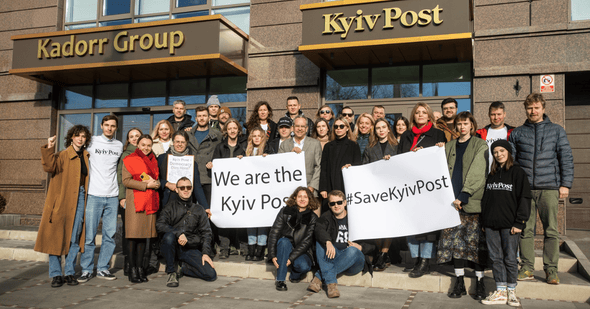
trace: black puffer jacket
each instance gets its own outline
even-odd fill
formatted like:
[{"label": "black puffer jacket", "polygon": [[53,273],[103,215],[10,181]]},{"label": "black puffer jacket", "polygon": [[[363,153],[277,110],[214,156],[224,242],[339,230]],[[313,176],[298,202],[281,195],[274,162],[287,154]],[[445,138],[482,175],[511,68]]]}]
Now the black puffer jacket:
[{"label": "black puffer jacket", "polygon": [[509,140],[512,144],[515,150],[514,154],[515,160],[526,172],[532,190],[557,190],[561,187],[572,188],[574,173],[574,168],[572,151],[565,130],[560,125],[552,123],[547,115],[544,115],[542,121],[535,124],[531,123],[527,120],[523,125],[514,129],[510,135]]},{"label": "black puffer jacket", "polygon": [[[224,138],[222,142],[216,146],[214,150],[212,159],[225,158],[230,158],[230,151],[227,138]],[[243,135],[238,138],[236,147],[233,153],[233,157],[236,157],[240,155],[245,156],[245,152],[247,147],[247,137]]]},{"label": "black puffer jacket", "polygon": [[307,254],[313,262],[314,258],[315,242],[314,233],[316,222],[318,218],[316,214],[309,209],[303,212],[299,212],[297,207],[283,207],[280,211],[269,233],[268,242],[268,251],[269,249],[268,259],[271,260],[276,257],[278,240],[282,237],[288,238],[293,245],[293,249],[288,259],[293,263],[297,258],[303,254]]},{"label": "black puffer jacket", "polygon": [[204,254],[211,256],[211,247],[212,231],[210,226],[208,217],[204,209],[201,205],[179,199],[171,199],[159,215],[155,225],[158,233],[163,234],[171,231],[177,238],[184,233],[188,242],[184,247],[188,249],[199,249]]}]

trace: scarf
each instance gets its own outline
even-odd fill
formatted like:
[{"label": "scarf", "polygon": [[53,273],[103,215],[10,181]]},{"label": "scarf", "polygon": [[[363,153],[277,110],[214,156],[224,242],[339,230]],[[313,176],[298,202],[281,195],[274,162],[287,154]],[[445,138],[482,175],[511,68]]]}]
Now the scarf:
[{"label": "scarf", "polygon": [[409,149],[412,150],[417,146],[418,140],[422,134],[428,131],[432,128],[432,122],[429,121],[427,124],[420,129],[416,126],[412,127],[412,132],[414,133],[414,137],[412,147]]},{"label": "scarf", "polygon": [[189,149],[187,146],[183,152],[177,152],[174,148],[173,146],[169,148],[172,155],[175,156],[184,156],[189,154]]},{"label": "scarf", "polygon": [[[144,172],[153,179],[157,180],[159,177],[159,172],[156,159],[153,152],[146,156],[138,147],[135,151],[123,159],[124,165],[132,176],[134,180],[142,182],[141,175]],[[159,196],[157,190],[150,190],[142,191],[133,189],[135,209],[136,212],[140,212],[145,211],[147,215],[156,213],[159,208]]]}]

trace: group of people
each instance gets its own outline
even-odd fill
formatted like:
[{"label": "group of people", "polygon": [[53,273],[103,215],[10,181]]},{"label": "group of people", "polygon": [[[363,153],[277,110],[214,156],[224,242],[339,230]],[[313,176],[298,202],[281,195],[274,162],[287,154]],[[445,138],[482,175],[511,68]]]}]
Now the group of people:
[{"label": "group of people", "polygon": [[[427,103],[416,103],[408,119],[399,116],[392,124],[386,119],[384,106],[375,106],[371,114],[361,113],[356,119],[352,108],[344,106],[337,118],[329,106],[320,106],[314,121],[304,115],[297,96],[286,99],[287,113],[275,124],[271,105],[265,101],[257,103],[244,128],[213,95],[205,106],[196,107],[196,122],[192,121],[183,101],[174,101],[173,116],[158,123],[150,136],[135,127],[129,131],[124,145],[113,137],[119,123],[115,115],[104,116],[101,125],[103,134],[91,137],[87,127],[78,125],[71,128],[65,138],[66,150],[55,154],[55,136],[42,149],[42,162],[45,170],[52,175],[35,250],[49,254],[52,286],[75,285],[93,278],[94,244],[98,223],[102,217],[103,241],[97,265],[97,278],[116,279],[109,271],[109,262],[113,252],[118,208],[124,223],[125,273],[133,283],[145,282],[152,271],[157,271],[159,255],[166,260],[167,286],[176,287],[183,275],[210,280],[217,279],[212,258],[218,253],[221,260],[241,251],[247,261],[267,260],[277,267],[276,290],[287,291],[286,276],[291,266],[290,282],[299,282],[315,265],[317,269],[308,289],[318,293],[326,283],[328,297],[338,297],[337,274],[381,271],[399,260],[389,249],[407,246],[415,263],[405,269],[413,279],[429,273],[431,263],[453,263],[456,279],[449,297],[456,298],[466,294],[464,281],[465,267],[473,267],[477,278],[475,297],[485,304],[520,305],[515,293],[517,280],[533,280],[534,260],[534,227],[538,211],[545,232],[544,265],[548,284],[558,284],[559,235],[557,229],[558,199],[567,197],[573,181],[573,156],[564,129],[550,121],[546,113],[543,95],[532,93],[523,101],[527,119],[522,126],[515,128],[505,124],[506,111],[503,102],[493,102],[489,108],[490,124],[479,130],[473,114],[466,112],[457,113],[457,101],[451,98],[443,100],[439,120]],[[348,222],[342,169],[373,162],[432,146],[444,147],[455,198],[452,204],[460,216],[461,224],[452,228],[399,239],[377,239],[354,242],[348,240]],[[297,188],[280,211],[272,227],[252,227],[245,229],[218,228],[210,222],[211,174],[214,159],[269,155],[286,152],[305,153],[306,187]],[[166,181],[169,156],[194,156],[193,178],[182,177],[175,182]],[[482,278],[489,257],[497,289],[487,297]],[[82,276],[74,278],[75,257],[81,249]],[[60,255],[66,255],[65,274],[62,278]],[[520,248],[521,267],[519,271],[517,257]]]}]

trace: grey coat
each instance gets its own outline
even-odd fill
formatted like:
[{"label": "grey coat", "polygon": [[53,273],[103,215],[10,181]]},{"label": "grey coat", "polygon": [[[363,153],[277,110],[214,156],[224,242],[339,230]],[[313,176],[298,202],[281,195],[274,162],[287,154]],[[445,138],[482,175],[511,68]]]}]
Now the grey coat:
[{"label": "grey coat", "polygon": [[572,188],[574,173],[574,167],[572,151],[564,128],[557,124],[552,123],[547,115],[544,115],[542,121],[535,124],[531,123],[527,120],[523,125],[514,129],[509,138],[515,150],[514,155],[515,161],[523,168],[527,175],[532,190],[557,190],[561,187]]},{"label": "grey coat", "polygon": [[383,159],[384,156],[387,155],[393,156],[397,154],[397,145],[393,146],[387,142],[384,154],[379,143],[378,142],[375,146],[371,147],[367,147],[364,152],[362,162],[364,164],[371,163]]},{"label": "grey coat", "polygon": [[188,134],[189,136],[188,146],[195,155],[195,160],[198,165],[199,173],[201,184],[211,184],[211,180],[210,171],[206,168],[206,164],[212,160],[213,152],[216,147],[222,140],[222,133],[216,129],[209,127],[209,132],[203,141],[199,144],[193,133],[197,130],[197,125],[195,125]]},{"label": "grey coat", "polygon": [[[310,137],[305,137],[304,142],[303,149],[305,157],[306,178],[308,187],[313,187],[317,191],[319,188],[319,184],[321,168],[322,149],[321,144],[318,140]],[[284,141],[280,145],[278,153],[286,153],[291,152],[294,147],[294,143],[293,138],[289,138]]]}]

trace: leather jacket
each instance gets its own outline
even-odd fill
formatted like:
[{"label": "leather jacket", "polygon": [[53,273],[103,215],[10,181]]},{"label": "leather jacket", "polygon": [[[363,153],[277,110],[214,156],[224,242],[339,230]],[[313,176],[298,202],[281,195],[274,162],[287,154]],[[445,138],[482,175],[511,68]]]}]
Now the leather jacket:
[{"label": "leather jacket", "polygon": [[314,235],[315,225],[318,218],[314,212],[308,209],[302,212],[298,212],[298,207],[283,207],[280,211],[270,231],[268,239],[268,258],[271,260],[276,257],[278,240],[282,237],[288,238],[294,247],[288,259],[293,263],[297,258],[303,254],[309,255],[310,259],[314,261],[315,242]]}]

